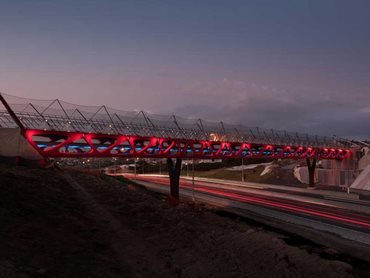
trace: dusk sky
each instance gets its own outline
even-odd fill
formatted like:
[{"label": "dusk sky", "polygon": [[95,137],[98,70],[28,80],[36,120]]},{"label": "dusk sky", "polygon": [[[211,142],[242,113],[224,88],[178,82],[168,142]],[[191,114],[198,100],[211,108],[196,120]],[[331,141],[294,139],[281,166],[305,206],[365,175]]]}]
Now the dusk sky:
[{"label": "dusk sky", "polygon": [[254,0],[183,0],[153,1],[73,0],[55,1],[51,0],[37,1],[0,0],[0,92],[25,97],[48,99],[60,98],[69,102],[88,105],[105,105],[124,110],[139,109],[161,114],[174,114],[211,120],[326,135],[366,138],[370,136],[370,1],[350,0],[290,0]]}]

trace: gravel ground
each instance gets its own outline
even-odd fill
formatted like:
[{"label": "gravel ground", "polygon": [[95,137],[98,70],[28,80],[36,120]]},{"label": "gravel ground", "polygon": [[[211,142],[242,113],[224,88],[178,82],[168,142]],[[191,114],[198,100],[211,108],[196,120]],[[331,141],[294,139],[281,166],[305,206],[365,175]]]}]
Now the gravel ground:
[{"label": "gravel ground", "polygon": [[169,206],[164,197],[149,192],[130,184],[124,184],[117,180],[109,177],[102,177],[76,172],[63,172],[54,170],[29,169],[0,165],[0,277],[339,277],[354,277],[352,266],[340,261],[325,259],[304,249],[289,245],[284,240],[284,236],[245,222],[239,222],[213,213],[211,209],[198,205],[181,204],[176,208]]}]

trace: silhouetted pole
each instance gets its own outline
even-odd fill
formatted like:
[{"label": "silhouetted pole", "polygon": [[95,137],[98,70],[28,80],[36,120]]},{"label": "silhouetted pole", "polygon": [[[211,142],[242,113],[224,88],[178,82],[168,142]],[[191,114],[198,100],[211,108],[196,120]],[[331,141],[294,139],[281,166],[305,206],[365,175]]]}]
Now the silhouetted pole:
[{"label": "silhouetted pole", "polygon": [[195,194],[194,192],[195,188],[194,173],[194,159],[193,157],[192,164],[192,199],[194,203],[195,201]]},{"label": "silhouetted pole", "polygon": [[181,170],[181,166],[182,160],[178,158],[177,157],[176,162],[175,166],[174,163],[172,159],[171,158],[167,158],[167,162],[169,175],[170,183],[170,194],[174,199],[179,200],[179,183]]},{"label": "silhouetted pole", "polygon": [[309,187],[314,187],[315,185],[315,175],[316,163],[316,159],[312,159],[312,163],[311,161],[308,157],[306,160],[308,169],[309,181]]},{"label": "silhouetted pole", "polygon": [[244,160],[242,157],[242,182],[244,182]]},{"label": "silhouetted pole", "polygon": [[135,167],[134,171],[135,170],[134,178],[136,181],[137,173],[137,159],[138,159],[137,157],[134,161],[135,165],[134,169]]},{"label": "silhouetted pole", "polygon": [[25,128],[24,126],[20,120],[9,105],[0,92],[0,101],[6,109],[7,110],[9,114],[21,130],[22,132],[26,129]]}]

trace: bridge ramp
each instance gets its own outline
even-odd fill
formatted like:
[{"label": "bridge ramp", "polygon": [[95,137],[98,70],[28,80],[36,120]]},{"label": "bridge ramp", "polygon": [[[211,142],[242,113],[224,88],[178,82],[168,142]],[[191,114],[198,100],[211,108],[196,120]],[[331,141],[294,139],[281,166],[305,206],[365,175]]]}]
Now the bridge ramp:
[{"label": "bridge ramp", "polygon": [[370,191],[370,165],[369,165],[365,167],[365,168],[356,179],[350,187],[351,189],[362,190]]},{"label": "bridge ramp", "polygon": [[7,157],[21,157],[25,159],[32,160],[39,160],[43,158],[29,143],[21,134],[20,128],[0,128],[0,156]]}]

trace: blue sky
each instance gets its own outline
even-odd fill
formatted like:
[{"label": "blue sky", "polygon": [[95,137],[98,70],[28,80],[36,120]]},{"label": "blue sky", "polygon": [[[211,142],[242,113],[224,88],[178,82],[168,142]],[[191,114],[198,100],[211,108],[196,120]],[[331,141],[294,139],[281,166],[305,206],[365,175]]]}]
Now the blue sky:
[{"label": "blue sky", "polygon": [[330,135],[334,134],[353,137],[368,137],[370,133],[369,123],[370,113],[370,2],[357,0],[349,1],[336,0],[254,1],[221,0],[153,1],[114,1],[110,0],[92,1],[45,1],[36,0],[30,1],[0,0],[0,91],[15,95],[37,98],[58,98],[77,103],[95,105],[104,104],[125,110],[140,109],[164,114],[175,113],[185,116],[202,117],[209,120],[241,123],[248,125]]}]

